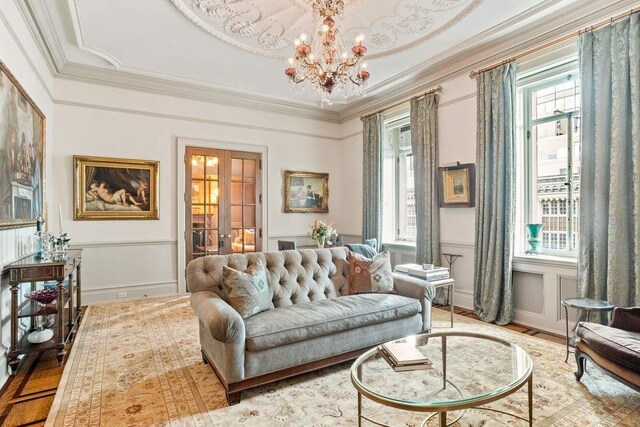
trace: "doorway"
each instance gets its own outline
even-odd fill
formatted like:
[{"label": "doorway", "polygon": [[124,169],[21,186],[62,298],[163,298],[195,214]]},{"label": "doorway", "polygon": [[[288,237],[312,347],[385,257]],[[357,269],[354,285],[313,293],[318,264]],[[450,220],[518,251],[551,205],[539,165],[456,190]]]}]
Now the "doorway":
[{"label": "doorway", "polygon": [[186,146],[185,151],[185,266],[190,261],[201,256],[257,252],[262,251],[262,166],[262,157],[260,153]]}]

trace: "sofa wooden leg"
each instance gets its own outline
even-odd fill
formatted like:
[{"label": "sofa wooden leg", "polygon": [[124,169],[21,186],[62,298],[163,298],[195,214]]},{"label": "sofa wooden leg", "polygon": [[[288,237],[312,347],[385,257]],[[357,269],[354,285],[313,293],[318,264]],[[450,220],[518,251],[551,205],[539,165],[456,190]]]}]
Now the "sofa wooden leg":
[{"label": "sofa wooden leg", "polygon": [[235,392],[226,392],[226,396],[228,405],[231,406],[238,404],[241,400],[241,393],[242,392],[239,391]]},{"label": "sofa wooden leg", "polygon": [[580,352],[577,348],[575,351],[575,356],[577,367],[577,372],[574,373],[575,376],[577,381],[581,381],[580,380],[584,373],[585,369],[586,359],[582,357]]},{"label": "sofa wooden leg", "polygon": [[204,352],[205,351],[201,351],[202,361],[206,364],[208,364],[208,360]]}]

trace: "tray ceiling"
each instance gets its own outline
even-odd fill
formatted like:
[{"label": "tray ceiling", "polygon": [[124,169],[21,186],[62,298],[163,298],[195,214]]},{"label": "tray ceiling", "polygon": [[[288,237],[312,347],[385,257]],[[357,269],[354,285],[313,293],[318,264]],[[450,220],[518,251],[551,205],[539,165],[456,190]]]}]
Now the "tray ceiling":
[{"label": "tray ceiling", "polygon": [[[118,82],[149,88],[169,85],[193,92],[201,88],[209,94],[220,93],[226,99],[235,97],[315,110],[318,105],[316,95],[311,92],[292,93],[284,74],[286,59],[293,51],[293,39],[301,32],[313,34],[315,25],[310,0],[23,0],[28,4],[50,50],[61,52],[56,58],[57,69],[75,76]],[[426,68],[460,54],[547,19],[575,2],[579,3],[585,0],[346,0],[345,17],[339,21],[346,42],[360,33],[364,33],[369,51],[367,58],[372,75],[368,93],[372,95],[391,93],[395,87],[410,82]],[[329,110],[342,111],[361,97],[356,96],[334,102]]]},{"label": "tray ceiling", "polygon": [[[263,0],[232,1],[226,0],[170,0],[179,11],[195,24],[210,34],[231,45],[252,53],[283,60],[290,56],[294,39],[301,33],[314,34],[319,23],[312,9],[313,0],[287,0],[283,1]],[[360,34],[364,34],[369,51],[367,56],[371,60],[396,53],[424,42],[456,25],[470,12],[486,0],[345,0],[345,16],[338,20],[340,31],[345,41],[354,39]]]}]

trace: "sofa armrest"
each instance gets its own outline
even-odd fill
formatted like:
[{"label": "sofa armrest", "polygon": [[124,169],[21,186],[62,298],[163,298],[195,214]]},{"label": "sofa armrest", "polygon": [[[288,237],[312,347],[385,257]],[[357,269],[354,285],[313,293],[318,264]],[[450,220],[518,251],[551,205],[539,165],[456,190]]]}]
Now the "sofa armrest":
[{"label": "sofa armrest", "polygon": [[427,331],[431,329],[431,302],[434,297],[436,292],[435,287],[430,283],[424,280],[397,273],[393,273],[394,287],[395,291],[400,295],[413,298],[419,300],[422,307],[423,331]]},{"label": "sofa armrest", "polygon": [[640,307],[621,308],[617,307],[614,310],[612,318],[611,327],[632,332],[640,332]]},{"label": "sofa armrest", "polygon": [[216,294],[210,291],[202,291],[191,294],[191,306],[202,324],[207,327],[214,339],[221,342],[244,341],[245,337],[245,327],[244,322],[239,313],[230,306]]},{"label": "sofa armrest", "polygon": [[245,339],[245,325],[243,320],[237,312],[216,294],[210,291],[201,291],[191,294],[191,305],[199,320],[200,338],[201,349],[227,389],[229,384],[244,380]]}]

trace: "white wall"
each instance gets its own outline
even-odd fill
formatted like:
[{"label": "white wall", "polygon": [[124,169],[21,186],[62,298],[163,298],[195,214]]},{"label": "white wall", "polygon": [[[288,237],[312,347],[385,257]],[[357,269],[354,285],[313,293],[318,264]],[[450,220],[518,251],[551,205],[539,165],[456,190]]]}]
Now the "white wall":
[{"label": "white wall", "polygon": [[[177,138],[188,138],[219,143],[265,146],[268,151],[268,160],[265,164],[268,174],[264,197],[268,200],[266,249],[277,249],[277,238],[304,240],[308,226],[313,218],[324,218],[335,222],[337,229],[341,229],[343,190],[341,144],[338,137],[340,125],[261,111],[218,105],[204,102],[58,79],[55,86],[55,113],[58,143],[53,158],[53,168],[58,171],[54,206],[62,205],[65,228],[69,233],[75,246],[86,248],[83,255],[83,296],[86,303],[116,298],[118,291],[125,291],[129,297],[171,294],[177,291],[177,260],[178,227],[177,222],[177,203],[184,190],[177,187]],[[85,155],[160,160],[160,221],[72,221],[73,155]],[[321,215],[283,213],[283,172],[288,169],[330,173],[330,213]]]},{"label": "white wall", "polygon": [[[46,197],[50,200],[52,185],[50,169],[50,160],[54,145],[53,140],[53,104],[50,96],[52,85],[52,79],[43,58],[33,40],[18,10],[13,2],[7,1],[2,3],[0,11],[0,58],[46,116],[46,154],[47,158],[46,169],[48,173],[46,185]],[[4,265],[32,252],[34,227],[4,230],[0,231],[0,265]],[[2,276],[0,298],[0,387],[7,378],[7,362],[5,354],[10,344],[10,292],[6,277]]]}]

